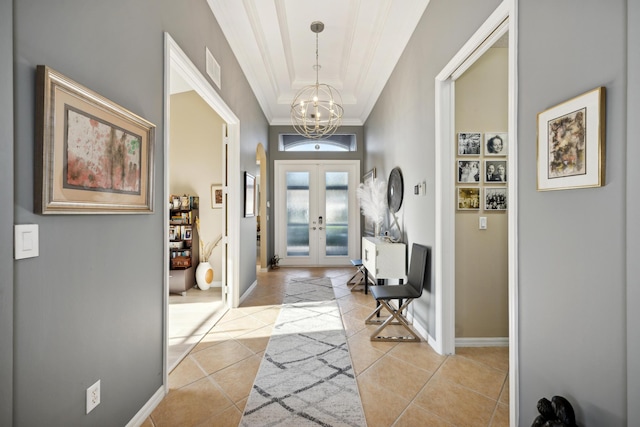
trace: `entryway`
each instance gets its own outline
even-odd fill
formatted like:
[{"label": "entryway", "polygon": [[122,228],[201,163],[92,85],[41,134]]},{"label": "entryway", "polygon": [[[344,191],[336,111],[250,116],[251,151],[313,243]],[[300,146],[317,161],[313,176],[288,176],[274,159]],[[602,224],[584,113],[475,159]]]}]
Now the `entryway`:
[{"label": "entryway", "polygon": [[350,265],[350,259],[357,258],[359,218],[355,196],[359,178],[359,161],[289,161],[283,160],[274,162],[275,172],[274,180],[275,196],[275,252],[281,259],[281,266],[325,266]]}]

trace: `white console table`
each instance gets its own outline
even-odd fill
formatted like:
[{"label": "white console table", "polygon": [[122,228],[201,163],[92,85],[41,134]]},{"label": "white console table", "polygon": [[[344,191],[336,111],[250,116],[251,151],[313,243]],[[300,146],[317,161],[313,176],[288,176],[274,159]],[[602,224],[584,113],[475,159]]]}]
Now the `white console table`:
[{"label": "white console table", "polygon": [[367,287],[370,274],[373,280],[394,279],[398,279],[401,284],[406,276],[406,245],[403,243],[392,243],[379,238],[371,237],[362,237],[362,262],[365,269],[365,294],[367,291]]}]

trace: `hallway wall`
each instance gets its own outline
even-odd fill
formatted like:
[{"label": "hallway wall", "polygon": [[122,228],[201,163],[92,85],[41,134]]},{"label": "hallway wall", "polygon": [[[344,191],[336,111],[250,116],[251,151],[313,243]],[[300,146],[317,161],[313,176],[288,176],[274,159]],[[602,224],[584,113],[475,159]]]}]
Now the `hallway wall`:
[{"label": "hallway wall", "polygon": [[[240,121],[240,168],[255,167],[255,148],[257,143],[267,141],[268,126],[257,101],[205,0],[191,1],[188,5],[170,0],[111,1],[79,0],[14,0],[15,129],[15,223],[35,223],[40,225],[40,257],[14,262],[14,307],[15,364],[13,372],[14,396],[13,414],[15,426],[66,426],[125,425],[163,385],[163,319],[164,211],[167,205],[163,197],[163,144],[164,32],[168,31],[205,77],[205,45],[209,48],[223,69],[221,96]],[[154,213],[141,215],[33,215],[34,115],[35,66],[45,64],[150,121],[156,125],[155,144]],[[255,280],[255,246],[246,249],[241,243],[241,253],[251,253],[250,261],[240,260],[240,288],[248,288]],[[89,415],[85,415],[85,389],[99,379],[102,385],[100,405]],[[241,241],[255,240],[245,228],[252,221],[242,221]]]},{"label": "hallway wall", "polygon": [[[537,414],[536,403],[541,398],[561,394],[573,403],[580,424],[616,426],[637,425],[640,420],[638,408],[640,344],[637,329],[640,294],[638,279],[639,229],[635,222],[640,202],[632,191],[638,180],[636,144],[627,144],[627,125],[631,136],[637,134],[640,109],[637,92],[628,89],[626,77],[638,74],[637,30],[627,22],[627,6],[638,18],[638,0],[602,2],[588,2],[543,0],[535,2],[518,1],[518,135],[518,275],[519,391],[520,425],[530,425]],[[402,215],[408,241],[433,244],[435,238],[434,115],[434,78],[497,6],[499,1],[432,0],[365,126],[366,168],[377,167],[384,177],[394,165],[401,167],[409,184],[427,179],[427,197],[407,196]],[[536,117],[539,112],[601,85],[607,88],[606,185],[600,188],[542,192],[536,191]],[[432,295],[425,295],[415,304],[417,321],[434,333]]]},{"label": "hallway wall", "polygon": [[[0,334],[0,377],[0,425],[10,426],[12,422],[13,388],[13,253],[13,203],[0,203],[0,272]],[[13,4],[12,0],[0,0],[0,57],[4,59],[0,63],[0,192],[3,200],[13,200],[14,172],[13,161],[14,157],[13,122],[14,118],[13,109]]]}]

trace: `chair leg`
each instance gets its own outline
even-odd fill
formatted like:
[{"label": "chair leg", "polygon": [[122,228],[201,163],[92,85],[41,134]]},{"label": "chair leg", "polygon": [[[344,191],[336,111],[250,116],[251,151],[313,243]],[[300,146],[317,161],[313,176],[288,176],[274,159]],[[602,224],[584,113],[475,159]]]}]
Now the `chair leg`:
[{"label": "chair leg", "polygon": [[360,285],[364,284],[364,275],[363,271],[359,268],[354,274],[346,283],[346,284],[352,292],[353,292],[356,287]]},{"label": "chair leg", "polygon": [[[408,320],[402,313],[408,306],[413,299],[407,299],[397,310],[386,300],[380,300],[381,305],[375,309],[373,313],[365,320],[365,324],[380,324],[380,326],[375,330],[371,336],[371,341],[400,342],[418,342],[422,340],[412,329]],[[381,335],[382,330],[390,325],[401,325],[409,332],[410,336],[385,336]],[[391,315],[384,319],[374,319],[379,313],[383,306],[389,311]]]}]

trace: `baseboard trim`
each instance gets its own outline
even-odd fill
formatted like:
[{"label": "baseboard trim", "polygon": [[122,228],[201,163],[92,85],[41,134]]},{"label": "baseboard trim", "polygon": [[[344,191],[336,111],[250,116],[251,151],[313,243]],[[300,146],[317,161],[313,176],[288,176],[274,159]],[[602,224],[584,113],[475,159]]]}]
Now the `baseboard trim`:
[{"label": "baseboard trim", "polygon": [[255,280],[252,284],[241,296],[239,300],[239,304],[241,304],[250,294],[257,285],[257,280]]},{"label": "baseboard trim", "polygon": [[455,343],[456,347],[509,347],[509,337],[489,337],[487,338],[456,338]]},{"label": "baseboard trim", "polygon": [[160,403],[163,399],[165,395],[165,387],[161,386],[155,393],[130,421],[126,425],[126,427],[138,427],[142,425]]}]

